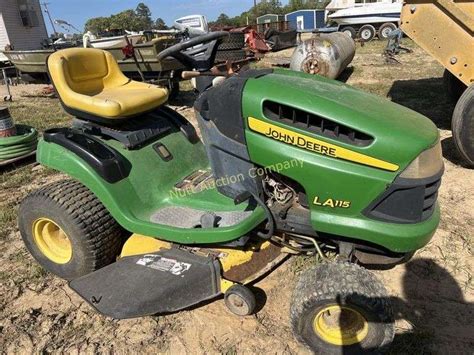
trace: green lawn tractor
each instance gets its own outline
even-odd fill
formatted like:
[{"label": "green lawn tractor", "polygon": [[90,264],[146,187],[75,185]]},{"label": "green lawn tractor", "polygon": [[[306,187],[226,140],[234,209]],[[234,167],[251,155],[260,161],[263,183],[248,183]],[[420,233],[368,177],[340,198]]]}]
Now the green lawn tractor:
[{"label": "green lawn tractor", "polygon": [[66,174],[72,178],[45,186],[26,197],[19,210],[19,229],[29,251],[44,268],[70,282],[69,286],[100,313],[118,319],[172,313],[221,296],[232,313],[242,316],[254,313],[256,301],[249,285],[266,275],[292,254],[315,255],[325,260],[301,274],[291,300],[291,326],[298,341],[317,353],[359,352],[387,347],[394,337],[393,312],[385,288],[365,267],[385,268],[407,260],[431,239],[441,218],[436,196],[444,173],[438,131],[428,119],[410,110],[329,79],[298,72],[276,69],[248,69],[235,73],[230,62],[222,68],[213,66],[217,48],[227,33],[213,32],[173,46],[160,53],[160,59],[171,55],[190,69],[199,95],[194,105],[202,142],[193,126],[179,113],[166,106],[167,90],[152,85],[131,81],[122,74],[111,55],[101,50],[76,48],[57,51],[48,58],[49,74],[65,110],[75,117],[71,128],[48,129],[39,143],[37,157],[39,163]]}]

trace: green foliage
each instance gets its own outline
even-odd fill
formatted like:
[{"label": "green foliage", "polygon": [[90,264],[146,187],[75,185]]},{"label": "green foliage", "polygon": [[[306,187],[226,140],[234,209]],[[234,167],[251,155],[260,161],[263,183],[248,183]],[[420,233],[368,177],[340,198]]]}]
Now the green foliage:
[{"label": "green foliage", "polygon": [[167,28],[163,20],[159,17],[154,23],[152,19],[152,14],[148,6],[143,3],[139,3],[135,10],[129,9],[116,14],[114,14],[109,17],[102,17],[92,18],[87,21],[85,25],[85,30],[90,31],[96,34],[114,29],[119,29],[131,31],[139,31],[153,29],[151,28],[163,29]]},{"label": "green foliage", "polygon": [[94,33],[98,33],[106,31],[106,30],[111,28],[110,23],[110,17],[98,17],[96,18],[92,18],[87,21],[85,25],[85,31],[90,31]]},{"label": "green foliage", "polygon": [[134,10],[126,10],[121,12],[110,17],[110,29],[120,29],[132,31],[138,31],[143,30],[143,23]]},{"label": "green foliage", "polygon": [[170,28],[167,26],[162,18],[157,18],[153,26],[154,29],[159,30],[166,30]]},{"label": "green foliage", "polygon": [[150,10],[148,6],[143,3],[139,3],[135,11],[135,13],[138,19],[139,23],[143,26],[141,30],[147,30],[152,28],[153,22],[151,16],[152,15]]}]

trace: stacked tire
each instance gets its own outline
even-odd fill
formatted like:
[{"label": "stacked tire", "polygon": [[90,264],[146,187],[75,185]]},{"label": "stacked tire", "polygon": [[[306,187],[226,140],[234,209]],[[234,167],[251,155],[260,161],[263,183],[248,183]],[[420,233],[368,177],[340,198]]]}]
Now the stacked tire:
[{"label": "stacked tire", "polygon": [[245,50],[243,49],[245,45],[245,33],[231,32],[230,31],[229,35],[219,47],[217,51],[216,62],[220,63],[228,61],[237,61],[245,59],[247,56]]}]

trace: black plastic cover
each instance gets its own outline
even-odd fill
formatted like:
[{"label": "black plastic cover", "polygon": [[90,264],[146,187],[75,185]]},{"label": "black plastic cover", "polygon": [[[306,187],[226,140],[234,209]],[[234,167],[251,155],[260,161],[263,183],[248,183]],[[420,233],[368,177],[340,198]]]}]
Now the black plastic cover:
[{"label": "black plastic cover", "polygon": [[99,312],[107,316],[118,319],[123,319],[175,312],[215,297],[220,293],[220,267],[218,261],[210,257],[199,256],[185,250],[173,249],[135,256],[125,257],[110,265],[70,282],[70,287]]},{"label": "black plastic cover", "polygon": [[48,130],[44,132],[44,140],[49,143],[55,143],[67,149],[77,155],[93,168],[103,179],[110,183],[115,183],[127,177],[131,170],[131,165],[128,160],[115,150],[108,146],[98,139],[85,133],[68,128],[58,128]]},{"label": "black plastic cover", "polygon": [[438,191],[441,185],[441,178],[443,171],[432,177],[424,179],[407,179],[398,177],[387,190],[368,207],[364,213],[367,216],[375,219],[393,223],[418,223],[427,220],[433,215],[435,208],[438,195]]},{"label": "black plastic cover", "polygon": [[260,70],[255,69],[245,71],[224,81],[216,87],[211,88],[200,95],[194,106],[204,119],[212,121],[220,132],[227,137],[239,143],[245,144],[245,132],[244,119],[242,111],[242,101],[244,88],[248,79],[253,78],[258,78],[272,73],[273,69],[264,69]]}]

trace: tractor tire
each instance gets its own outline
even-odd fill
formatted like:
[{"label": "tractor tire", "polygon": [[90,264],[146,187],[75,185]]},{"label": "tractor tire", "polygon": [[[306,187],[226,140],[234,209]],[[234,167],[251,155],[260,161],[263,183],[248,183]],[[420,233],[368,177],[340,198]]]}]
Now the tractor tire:
[{"label": "tractor tire", "polygon": [[230,61],[238,61],[247,58],[247,53],[243,50],[227,50],[225,51],[217,51],[216,60],[216,62],[225,62],[229,60]]},{"label": "tractor tire", "polygon": [[383,23],[379,28],[378,31],[378,35],[379,39],[384,40],[388,40],[389,36],[389,34],[393,31],[397,29],[397,26],[393,23],[389,23],[391,22],[387,23]]},{"label": "tractor tire", "polygon": [[474,167],[474,84],[468,87],[464,92],[457,103],[453,114],[452,123],[452,133],[455,144],[458,150],[470,167]]},{"label": "tractor tire", "polygon": [[374,26],[367,24],[365,25],[363,25],[359,30],[358,35],[360,39],[364,42],[369,42],[375,37],[376,33]]},{"label": "tractor tire", "polygon": [[444,84],[445,85],[448,97],[453,103],[457,103],[459,99],[467,87],[465,84],[454,75],[452,73],[445,69],[443,74],[443,78]]},{"label": "tractor tire", "polygon": [[394,320],[392,307],[385,288],[381,282],[369,271],[357,265],[346,262],[335,262],[316,265],[303,273],[293,293],[290,316],[292,328],[297,340],[314,352],[320,354],[357,354],[369,351],[380,351],[389,346],[394,336]]},{"label": "tractor tire", "polygon": [[219,46],[218,50],[220,51],[229,50],[237,50],[242,49],[245,45],[245,34],[243,33],[235,33],[231,32],[230,34],[229,32],[229,37],[224,40]]},{"label": "tractor tire", "polygon": [[29,194],[21,203],[19,211],[19,229],[23,240],[28,250],[43,268],[64,279],[70,280],[83,276],[114,262],[121,251],[122,241],[125,232],[112,217],[103,205],[92,192],[80,183],[72,180],[66,180],[51,184]]},{"label": "tractor tire", "polygon": [[357,33],[356,29],[350,26],[348,26],[341,29],[340,32],[344,33],[351,37],[353,39],[355,39],[357,35]]}]

